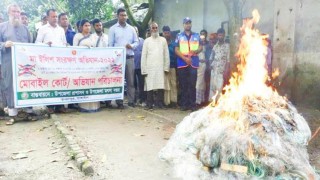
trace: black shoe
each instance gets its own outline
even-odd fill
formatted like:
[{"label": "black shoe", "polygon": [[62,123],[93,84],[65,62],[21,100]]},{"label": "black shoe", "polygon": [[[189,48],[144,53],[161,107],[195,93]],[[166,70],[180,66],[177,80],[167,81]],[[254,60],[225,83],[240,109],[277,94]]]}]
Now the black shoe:
[{"label": "black shoe", "polygon": [[187,111],[189,109],[186,107],[181,107],[180,110],[183,111]]},{"label": "black shoe", "polygon": [[5,111],[2,109],[0,109],[0,116],[5,116]]},{"label": "black shoe", "polygon": [[118,109],[124,109],[124,105],[122,104],[118,104]]},{"label": "black shoe", "polygon": [[155,108],[158,109],[162,109],[165,108],[161,105],[155,105]]},{"label": "black shoe", "polygon": [[196,109],[198,108],[193,107],[189,109],[193,112],[198,110]]},{"label": "black shoe", "polygon": [[133,103],[128,103],[128,107],[129,106],[134,108],[135,106],[135,104]]},{"label": "black shoe", "polygon": [[79,109],[79,105],[77,104],[69,104],[68,107],[70,109]]},{"label": "black shoe", "polygon": [[199,108],[196,106],[192,106],[194,107],[190,107],[189,110],[191,110],[193,112],[198,110]]},{"label": "black shoe", "polygon": [[151,106],[147,106],[146,105],[145,110],[153,111],[153,107]]},{"label": "black shoe", "polygon": [[104,101],[105,107],[108,108],[113,108],[112,103],[112,101]]},{"label": "black shoe", "polygon": [[32,113],[28,113],[28,120],[35,121],[39,120],[39,118],[37,114],[33,112]]},{"label": "black shoe", "polygon": [[178,107],[177,103],[171,103],[167,106],[170,108],[177,108]]}]

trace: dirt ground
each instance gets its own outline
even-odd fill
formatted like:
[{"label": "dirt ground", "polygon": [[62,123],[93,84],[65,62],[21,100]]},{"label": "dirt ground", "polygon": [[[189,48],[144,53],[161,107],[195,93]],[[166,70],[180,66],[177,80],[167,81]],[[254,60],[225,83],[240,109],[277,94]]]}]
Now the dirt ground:
[{"label": "dirt ground", "polygon": [[165,179],[167,180],[174,179],[171,174],[171,169],[169,165],[158,158],[158,153],[162,147],[166,144],[167,140],[173,132],[175,124],[165,121],[147,113],[136,109],[126,109],[121,111],[116,109],[106,109],[97,113],[88,114],[78,113],[60,116],[60,121],[72,129],[78,140],[93,162],[95,171],[95,175],[91,178],[96,179],[125,180],[148,180],[146,179],[161,180]]},{"label": "dirt ground", "polygon": [[[138,108],[127,108],[123,110],[113,109],[103,109],[99,112],[95,113],[74,113],[58,115],[58,119],[68,128],[72,131],[80,145],[92,161],[95,172],[93,176],[89,177],[84,176],[75,166],[74,162],[70,161],[69,151],[53,125],[52,120],[46,120],[31,122],[18,123],[12,126],[5,126],[5,121],[0,121],[0,179],[20,180],[29,179],[68,179],[121,180],[167,180],[174,179],[172,172],[172,167],[158,158],[158,153],[165,144],[173,132],[176,124],[191,112],[183,112],[176,109],[155,110],[152,114]],[[320,111],[314,108],[302,107],[298,107],[299,112],[306,118],[313,133],[320,125]],[[320,135],[319,135],[311,141],[308,147],[311,164],[320,170]],[[12,157],[14,157],[19,153],[23,155],[27,155],[27,158],[13,160]]]},{"label": "dirt ground", "polygon": [[[299,111],[304,117],[307,121],[311,130],[312,134],[320,127],[320,111],[319,109],[315,109],[311,107],[309,107],[303,106],[305,107],[298,106],[298,109]],[[319,133],[315,138],[311,140],[308,146],[308,150],[310,157],[310,163],[316,167],[316,169],[320,170],[320,131]]]},{"label": "dirt ground", "polygon": [[68,156],[65,144],[59,136],[53,125],[52,120],[41,120],[43,121],[31,122],[23,122],[17,123],[12,126],[6,126],[4,121],[0,121],[0,179],[7,180],[50,180],[48,179],[62,180],[85,179],[84,175],[74,165]]}]

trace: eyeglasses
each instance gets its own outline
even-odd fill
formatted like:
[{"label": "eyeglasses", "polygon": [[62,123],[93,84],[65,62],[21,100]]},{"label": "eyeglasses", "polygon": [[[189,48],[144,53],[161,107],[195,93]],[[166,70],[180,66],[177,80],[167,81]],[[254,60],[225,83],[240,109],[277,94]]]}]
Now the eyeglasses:
[{"label": "eyeglasses", "polygon": [[158,27],[152,27],[152,29],[158,29]]}]

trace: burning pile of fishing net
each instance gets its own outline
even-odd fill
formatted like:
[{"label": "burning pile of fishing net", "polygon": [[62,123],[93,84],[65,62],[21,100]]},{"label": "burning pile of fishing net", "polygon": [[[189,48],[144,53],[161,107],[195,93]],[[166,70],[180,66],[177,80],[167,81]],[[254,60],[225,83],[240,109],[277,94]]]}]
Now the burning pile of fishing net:
[{"label": "burning pile of fishing net", "polygon": [[[167,144],[160,153],[161,158],[170,162],[175,166],[176,175],[185,179],[207,179],[218,178],[239,179],[251,177],[265,178],[292,179],[297,178],[308,179],[317,175],[309,163],[306,146],[311,134],[309,127],[305,120],[287,100],[274,93],[274,102],[269,99],[249,98],[243,100],[243,107],[240,114],[229,113],[221,106],[211,107],[207,107],[188,116],[178,125],[174,133]],[[235,121],[234,116],[238,117]]]},{"label": "burning pile of fishing net", "polygon": [[294,106],[284,97],[280,96],[277,92],[266,86],[267,73],[265,66],[266,47],[258,31],[253,29],[252,25],[258,22],[258,13],[254,11],[252,20],[242,27],[243,34],[238,54],[241,62],[238,67],[238,73],[233,75],[230,81],[230,85],[225,88],[225,94],[221,95],[217,103],[193,113],[188,116],[177,126],[175,131],[165,147],[159,152],[160,158],[173,164],[177,176],[186,179],[246,179],[250,178],[277,179],[315,179],[320,178],[310,164],[306,147],[311,135],[310,129],[304,118],[299,114]]}]

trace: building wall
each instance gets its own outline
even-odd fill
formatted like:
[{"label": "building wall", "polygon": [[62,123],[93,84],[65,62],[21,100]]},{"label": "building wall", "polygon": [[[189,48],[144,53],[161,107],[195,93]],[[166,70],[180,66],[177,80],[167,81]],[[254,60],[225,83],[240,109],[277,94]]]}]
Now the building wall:
[{"label": "building wall", "polygon": [[277,36],[273,39],[274,43],[275,59],[274,57],[275,67],[280,67],[281,74],[280,79],[281,84],[280,89],[281,92],[287,94],[292,101],[307,104],[313,106],[320,107],[320,60],[320,39],[318,38],[320,35],[320,15],[318,12],[320,5],[320,1],[316,0],[310,0],[306,1],[300,0],[293,1],[289,0],[281,0],[282,4],[277,1],[275,8],[275,13],[278,17],[274,18],[275,24],[275,33]]},{"label": "building wall", "polygon": [[273,25],[274,17],[273,13],[274,5],[274,1],[270,0],[246,0],[243,9],[242,14],[244,18],[248,17],[252,17],[252,11],[255,9],[257,9],[260,15],[260,20],[256,27],[261,33],[265,33],[270,35],[271,39],[272,39],[274,31],[273,33],[274,26]]},{"label": "building wall", "polygon": [[196,32],[200,32],[200,31],[203,27],[203,14],[201,13],[203,10],[203,0],[192,1],[190,0],[155,0],[155,4],[154,19],[159,25],[160,29],[161,28],[165,25],[169,25],[172,30],[183,30],[183,18],[188,17],[192,18],[192,30]]},{"label": "building wall", "polygon": [[[189,16],[193,21],[193,30],[197,32],[205,28],[209,32],[215,32],[221,27],[221,23],[228,20],[228,14],[225,6],[223,0],[196,0],[198,1],[190,0],[155,0],[154,20],[158,22],[161,28],[164,25],[169,25],[172,29],[177,30],[182,30],[182,18]],[[247,0],[243,8],[243,17],[251,17],[251,13],[253,9],[258,9],[261,15],[261,19],[259,24],[257,27],[262,30],[263,33],[273,34],[273,1],[267,0]]]}]

